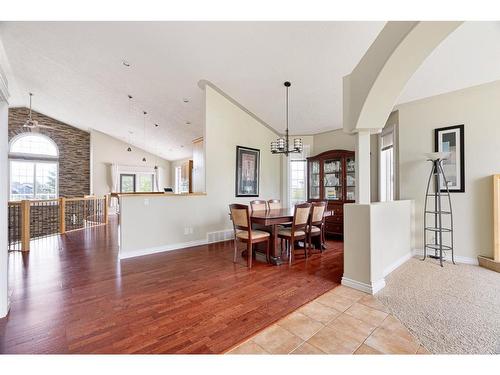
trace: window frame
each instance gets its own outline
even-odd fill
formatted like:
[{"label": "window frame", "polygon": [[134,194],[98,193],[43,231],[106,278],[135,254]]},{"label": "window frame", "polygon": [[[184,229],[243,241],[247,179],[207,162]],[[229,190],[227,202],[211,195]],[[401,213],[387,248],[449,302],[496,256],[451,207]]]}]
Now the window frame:
[{"label": "window frame", "polygon": [[[381,202],[394,201],[399,199],[399,157],[398,126],[397,122],[390,125],[386,125],[378,136],[378,201]],[[393,176],[392,185],[392,195],[391,199],[386,199],[382,200],[382,192],[385,188],[386,181],[383,180],[382,175],[383,151],[387,150],[392,148],[392,178]],[[382,147],[382,137],[391,133],[392,133],[393,141],[391,146],[387,147]]]},{"label": "window frame", "polygon": [[[8,176],[9,200],[12,200],[12,162],[20,162],[31,163],[34,165],[33,170],[33,194],[31,198],[25,199],[19,199],[22,200],[50,200],[59,198],[59,155],[60,155],[58,146],[51,138],[45,135],[31,132],[18,134],[9,141],[8,161],[9,167]],[[37,197],[37,170],[36,166],[41,163],[54,164],[56,168],[55,198],[47,198],[45,199]],[[57,156],[31,153],[12,152],[11,150],[13,145],[22,138],[29,136],[34,136],[43,138],[52,144],[56,151]],[[18,199],[14,201],[19,201]]]},{"label": "window frame", "polygon": [[[133,177],[133,191],[131,192],[135,193],[136,191],[136,179],[137,181],[136,174],[134,173],[120,173],[119,177],[120,183],[120,193],[123,193],[123,183],[122,178],[123,176],[128,177]],[[125,192],[128,193],[130,192]]]}]

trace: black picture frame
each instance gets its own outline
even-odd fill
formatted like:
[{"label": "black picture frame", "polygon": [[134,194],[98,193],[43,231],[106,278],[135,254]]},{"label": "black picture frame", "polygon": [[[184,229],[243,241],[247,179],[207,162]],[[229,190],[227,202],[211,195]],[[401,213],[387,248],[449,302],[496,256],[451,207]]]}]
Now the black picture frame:
[{"label": "black picture frame", "polygon": [[260,150],[253,148],[241,146],[236,146],[236,159],[235,192],[235,197],[259,197],[260,177]]},{"label": "black picture frame", "polygon": [[[449,182],[448,187],[448,192],[459,193],[465,193],[465,169],[464,124],[445,127],[434,129],[434,152],[451,152],[452,155],[450,159],[443,161],[443,167],[446,177]],[[450,145],[444,145],[450,142],[443,142],[444,137],[449,136],[452,149],[449,149]],[[446,192],[447,190],[443,188],[440,181],[440,192]],[[448,176],[446,172],[451,172]]]}]

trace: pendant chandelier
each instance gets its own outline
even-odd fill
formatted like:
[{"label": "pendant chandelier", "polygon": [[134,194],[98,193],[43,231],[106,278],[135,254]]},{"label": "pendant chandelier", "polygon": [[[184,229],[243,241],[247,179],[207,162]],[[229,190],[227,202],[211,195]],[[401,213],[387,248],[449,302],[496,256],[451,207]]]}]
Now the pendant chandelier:
[{"label": "pendant chandelier", "polygon": [[298,153],[302,152],[303,148],[302,138],[295,138],[293,141],[293,148],[290,148],[289,135],[289,88],[291,84],[288,80],[283,84],[286,88],[286,132],[285,137],[280,137],[275,141],[271,142],[271,152],[274,154],[284,154],[287,156],[291,153]]}]

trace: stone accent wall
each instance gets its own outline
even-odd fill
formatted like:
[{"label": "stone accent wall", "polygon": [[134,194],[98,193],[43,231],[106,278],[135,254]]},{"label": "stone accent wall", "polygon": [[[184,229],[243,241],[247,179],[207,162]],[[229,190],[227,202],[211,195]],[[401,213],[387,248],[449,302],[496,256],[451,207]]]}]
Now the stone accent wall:
[{"label": "stone accent wall", "polygon": [[[81,197],[90,193],[90,133],[81,130],[59,121],[39,113],[32,111],[33,118],[43,125],[51,126],[53,129],[39,129],[38,133],[43,134],[51,138],[57,145],[59,149],[59,174],[58,179],[59,185],[58,189],[60,197]],[[28,117],[29,109],[25,108],[9,108],[9,141],[18,134],[32,131],[22,127]]]}]

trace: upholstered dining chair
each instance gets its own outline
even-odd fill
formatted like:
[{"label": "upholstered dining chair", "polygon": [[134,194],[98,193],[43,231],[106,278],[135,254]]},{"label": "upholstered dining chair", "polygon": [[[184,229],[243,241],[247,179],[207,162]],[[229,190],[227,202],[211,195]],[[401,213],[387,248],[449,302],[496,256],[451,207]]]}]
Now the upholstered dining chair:
[{"label": "upholstered dining chair", "polygon": [[308,226],[306,227],[306,231],[308,239],[309,247],[309,252],[312,248],[312,237],[320,236],[320,250],[323,251],[324,237],[324,233],[325,221],[324,214],[326,210],[327,205],[327,201],[317,201],[311,203],[312,205],[310,218]]},{"label": "upholstered dining chair", "polygon": [[266,232],[258,230],[252,230],[248,205],[236,204],[232,204],[229,206],[234,230],[234,253],[233,262],[236,262],[238,249],[237,241],[240,241],[247,244],[247,264],[248,268],[252,268],[253,248],[254,244],[265,242],[266,246],[266,259],[269,263],[270,234]]},{"label": "upholstered dining chair", "polygon": [[280,209],[282,208],[281,201],[277,199],[271,199],[269,200],[268,201],[268,206],[270,210],[276,209]]},{"label": "upholstered dining chair", "polygon": [[295,205],[293,219],[291,228],[283,228],[279,230],[278,234],[278,238],[285,240],[286,247],[289,254],[289,264],[292,264],[294,256],[295,246],[295,242],[299,240],[304,240],[304,249],[306,259],[307,257],[307,239],[306,228],[309,222],[309,217],[311,209],[311,203],[304,203]]},{"label": "upholstered dining chair", "polygon": [[268,210],[268,206],[266,201],[264,200],[254,200],[250,202],[250,206],[253,212],[254,211],[264,211]]}]

